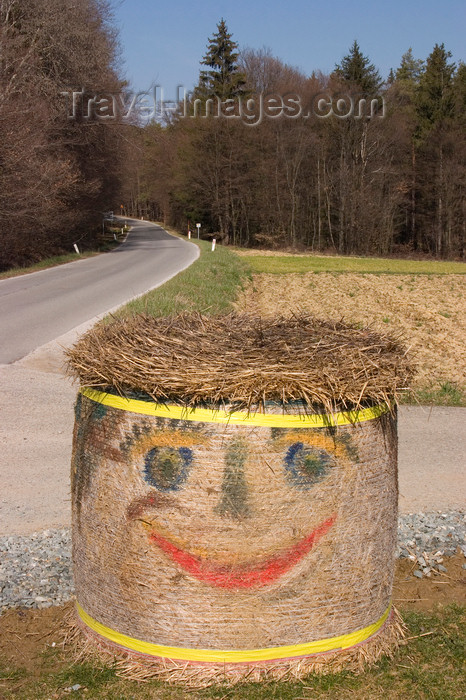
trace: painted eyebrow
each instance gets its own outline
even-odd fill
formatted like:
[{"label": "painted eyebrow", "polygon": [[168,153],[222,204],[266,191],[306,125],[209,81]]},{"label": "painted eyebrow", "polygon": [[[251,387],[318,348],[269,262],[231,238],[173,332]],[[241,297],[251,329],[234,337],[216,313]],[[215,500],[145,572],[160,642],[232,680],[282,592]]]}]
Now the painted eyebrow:
[{"label": "painted eyebrow", "polygon": [[150,443],[154,447],[170,447],[176,449],[180,447],[190,447],[190,446],[206,444],[209,442],[209,438],[191,431],[168,430],[166,431],[159,431],[153,434],[148,434],[146,438],[148,443]]},{"label": "painted eyebrow", "polygon": [[154,447],[171,447],[175,449],[182,447],[191,447],[197,445],[202,445],[210,443],[210,438],[202,434],[192,431],[184,431],[175,429],[161,430],[144,424],[141,428],[134,425],[132,431],[127,434],[120,444],[120,448],[126,451],[130,451],[136,446],[142,448],[142,451],[150,449]]},{"label": "painted eyebrow", "polygon": [[298,442],[320,449],[333,450],[338,447],[338,443],[330,436],[324,435],[297,429],[296,432],[287,431],[281,434],[272,437],[273,443],[280,446],[288,446]]},{"label": "painted eyebrow", "polygon": [[312,433],[297,429],[296,432],[286,431],[280,434],[271,435],[273,444],[278,447],[289,447],[294,444],[300,442],[305,446],[317,450],[323,450],[336,459],[343,457],[347,459],[357,460],[357,455],[352,454],[352,450],[351,445],[347,444],[347,441],[342,439],[336,439],[332,436],[328,435]]}]

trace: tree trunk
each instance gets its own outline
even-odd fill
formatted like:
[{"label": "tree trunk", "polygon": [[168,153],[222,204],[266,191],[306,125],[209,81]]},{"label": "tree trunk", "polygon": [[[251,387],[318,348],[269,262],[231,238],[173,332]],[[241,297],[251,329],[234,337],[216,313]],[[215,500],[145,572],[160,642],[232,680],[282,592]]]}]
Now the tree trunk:
[{"label": "tree trunk", "polygon": [[440,143],[439,152],[439,175],[438,192],[437,215],[437,225],[436,248],[436,252],[439,257],[442,253],[443,235],[443,182],[444,178],[443,173],[443,147]]}]

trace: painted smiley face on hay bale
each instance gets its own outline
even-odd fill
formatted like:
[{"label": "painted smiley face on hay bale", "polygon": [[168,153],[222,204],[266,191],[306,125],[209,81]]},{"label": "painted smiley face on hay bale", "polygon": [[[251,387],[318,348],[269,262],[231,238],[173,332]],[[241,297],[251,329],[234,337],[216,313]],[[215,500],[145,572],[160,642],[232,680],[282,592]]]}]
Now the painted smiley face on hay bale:
[{"label": "painted smiley face on hay bale", "polygon": [[73,472],[74,553],[77,599],[85,610],[102,623],[131,637],[173,646],[234,649],[296,644],[302,641],[343,634],[364,627],[380,617],[388,605],[391,587],[391,564],[396,538],[396,463],[389,417],[337,429],[297,429],[256,427],[153,418],[102,406],[82,397],[75,432]]}]

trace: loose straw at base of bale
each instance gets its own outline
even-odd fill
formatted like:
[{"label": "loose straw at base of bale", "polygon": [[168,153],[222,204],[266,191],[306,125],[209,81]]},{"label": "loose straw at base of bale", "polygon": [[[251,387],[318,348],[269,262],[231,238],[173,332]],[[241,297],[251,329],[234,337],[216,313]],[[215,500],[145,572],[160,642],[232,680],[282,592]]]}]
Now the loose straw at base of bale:
[{"label": "loose straw at base of bale", "polygon": [[156,318],[143,315],[114,320],[109,324],[99,324],[82,337],[68,353],[69,373],[79,378],[82,386],[106,389],[111,388],[124,395],[142,392],[157,401],[173,401],[186,406],[225,403],[239,409],[258,410],[269,401],[285,404],[299,400],[316,411],[332,412],[394,401],[409,385],[412,373],[401,339],[339,322],[320,320],[306,315],[272,319],[234,313],[218,317],[186,313],[174,317]]},{"label": "loose straw at base of bale", "polygon": [[310,674],[327,674],[348,671],[358,674],[363,672],[384,656],[392,658],[406,637],[406,627],[398,611],[393,607],[390,616],[379,631],[366,641],[346,650],[319,654],[290,661],[248,664],[221,664],[196,666],[183,662],[177,662],[167,659],[154,659],[138,653],[125,650],[105,640],[78,621],[75,614],[70,613],[67,620],[68,628],[65,644],[71,646],[76,662],[86,660],[111,663],[118,677],[129,680],[142,682],[156,679],[174,685],[180,685],[192,688],[202,688],[217,684],[232,686],[242,682],[287,681],[299,680]]}]

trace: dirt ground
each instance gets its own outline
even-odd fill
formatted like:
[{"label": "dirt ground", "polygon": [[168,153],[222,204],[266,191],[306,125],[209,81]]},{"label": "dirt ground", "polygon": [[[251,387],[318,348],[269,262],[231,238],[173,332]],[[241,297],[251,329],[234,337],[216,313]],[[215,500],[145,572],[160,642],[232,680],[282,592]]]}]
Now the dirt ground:
[{"label": "dirt ground", "polygon": [[282,275],[268,274],[254,275],[252,281],[239,297],[236,306],[238,310],[264,315],[277,314],[287,315],[302,311],[322,317],[374,325],[380,331],[401,333],[417,365],[417,374],[413,385],[415,389],[433,387],[449,382],[465,388],[466,346],[466,313],[465,302],[466,280],[464,275],[394,275],[311,273]]},{"label": "dirt ground", "polygon": [[466,599],[466,570],[462,568],[466,560],[463,554],[459,552],[453,557],[445,557],[443,564],[447,570],[447,573],[433,572],[430,577],[425,577],[421,579],[414,577],[413,572],[420,565],[408,559],[401,559],[397,561],[393,593],[393,603],[398,608],[426,612],[433,609],[436,605],[445,605],[455,602],[464,606]]},{"label": "dirt ground", "polygon": [[[39,675],[43,668],[44,661],[43,653],[52,648],[62,649],[66,620],[73,605],[69,603],[64,606],[35,610],[13,609],[6,612],[0,618],[0,658],[5,665],[25,668],[30,673]],[[415,564],[407,559],[397,560],[393,599],[394,606],[402,610],[430,611],[437,606],[456,602],[464,605],[466,589],[466,571],[462,567],[465,560],[463,554],[459,552],[454,556],[443,560],[448,573],[437,573],[428,578],[419,579],[412,576]],[[66,655],[55,655],[48,658],[47,667],[50,672],[58,671],[66,662]]]}]

